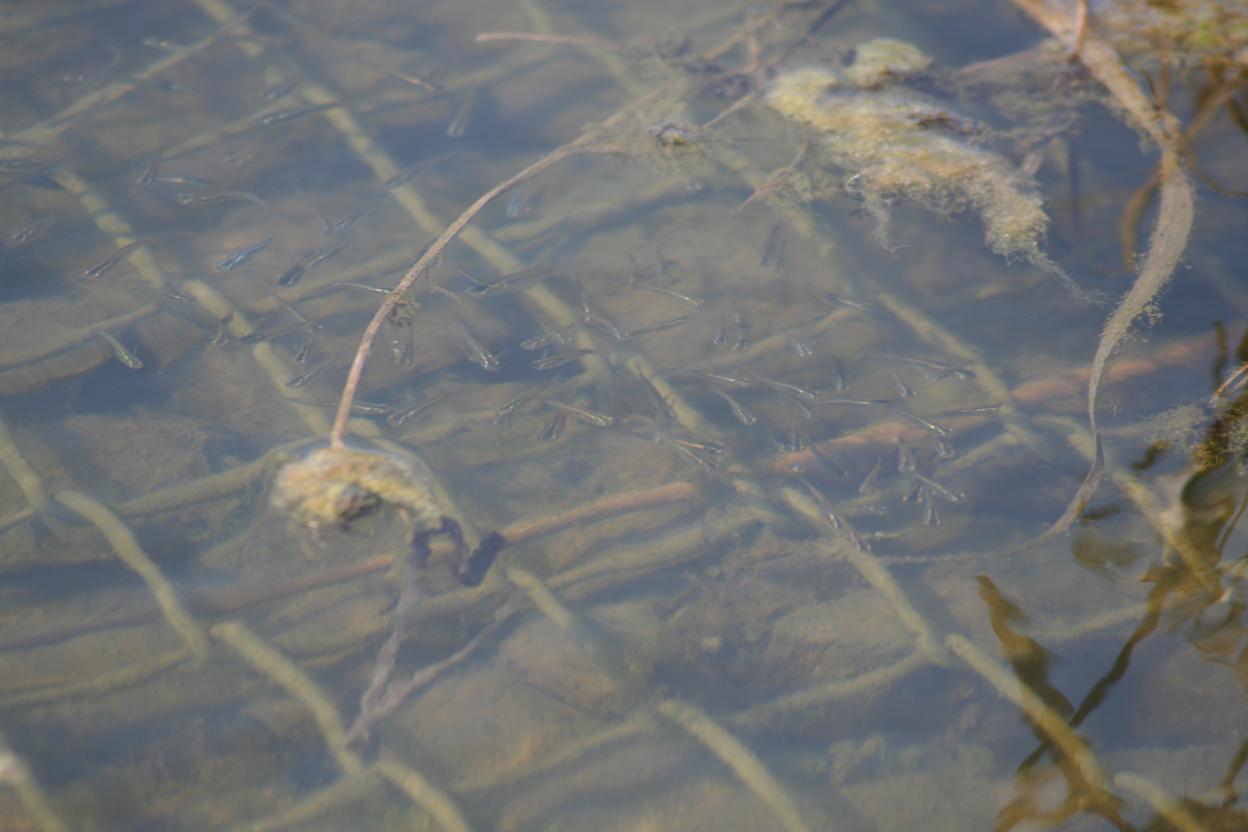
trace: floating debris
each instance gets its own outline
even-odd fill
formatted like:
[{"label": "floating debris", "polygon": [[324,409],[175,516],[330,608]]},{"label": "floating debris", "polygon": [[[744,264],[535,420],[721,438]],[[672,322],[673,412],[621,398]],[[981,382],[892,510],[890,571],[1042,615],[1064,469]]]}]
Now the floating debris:
[{"label": "floating debris", "polygon": [[321,447],[283,466],[276,478],[270,503],[303,524],[315,529],[343,526],[387,503],[405,512],[417,533],[442,528],[443,518],[432,491],[420,482],[413,468],[398,457],[384,453],[341,447]]},{"label": "floating debris", "polygon": [[931,62],[918,49],[898,41],[877,40],[860,47],[854,63],[841,72],[819,67],[793,70],[776,77],[765,98],[779,114],[813,127],[823,133],[823,149],[832,164],[851,174],[845,186],[864,198],[867,208],[879,223],[878,238],[887,242],[888,200],[902,197],[944,215],[973,208],[983,220],[987,245],[999,255],[1024,258],[1059,279],[1079,299],[1086,301],[1092,298],[1041,250],[1040,243],[1049,221],[1035,183],[996,152],[967,143],[962,137],[931,126],[965,121],[933,100],[899,88],[877,89],[887,81],[919,71]]}]

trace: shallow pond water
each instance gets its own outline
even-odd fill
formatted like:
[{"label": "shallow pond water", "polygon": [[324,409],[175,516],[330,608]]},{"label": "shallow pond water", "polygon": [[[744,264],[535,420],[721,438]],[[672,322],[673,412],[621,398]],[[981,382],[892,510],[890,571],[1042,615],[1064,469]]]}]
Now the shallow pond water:
[{"label": "shallow pond water", "polygon": [[[1081,61],[1043,28],[1044,9],[1073,21],[1075,2],[504,3],[78,1],[0,6],[0,830],[362,829],[1211,830],[1248,828],[1240,793],[1248,741],[1239,727],[1248,677],[1244,622],[1246,391],[1239,368],[1248,359],[1244,171],[1248,20],[1237,3],[1093,2]],[[1183,135],[1140,121],[1104,73],[1112,58],[1148,107],[1172,113]],[[357,392],[339,408],[362,333],[385,303]],[[1182,167],[1162,166],[1158,142],[1173,141]],[[1165,286],[1129,294],[1138,274]]]}]

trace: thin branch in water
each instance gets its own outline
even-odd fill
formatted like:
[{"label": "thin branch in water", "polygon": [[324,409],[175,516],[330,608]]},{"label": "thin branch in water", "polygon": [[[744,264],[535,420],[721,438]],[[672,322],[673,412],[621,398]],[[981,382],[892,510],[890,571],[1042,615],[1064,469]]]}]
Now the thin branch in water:
[{"label": "thin branch in water", "polygon": [[1067,61],[1072,62],[1079,59],[1080,52],[1086,39],[1088,27],[1088,0],[1077,0],[1076,16],[1074,26],[1075,34],[1066,57]]},{"label": "thin branch in water", "polygon": [[351,408],[361,380],[365,363],[380,329],[392,311],[403,299],[412,286],[441,255],[449,244],[478,213],[497,197],[563,159],[577,154],[618,152],[620,148],[616,145],[594,144],[594,135],[587,133],[575,140],[558,148],[487,191],[471,205],[432,243],[387,296],[365,329],[349,370],[330,435],[331,447],[342,447]]}]

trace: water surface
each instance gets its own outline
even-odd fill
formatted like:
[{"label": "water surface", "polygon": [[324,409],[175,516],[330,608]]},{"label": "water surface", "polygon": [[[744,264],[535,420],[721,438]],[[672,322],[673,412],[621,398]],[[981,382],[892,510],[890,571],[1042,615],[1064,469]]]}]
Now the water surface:
[{"label": "water surface", "polygon": [[[161,3],[9,4],[0,20],[0,465],[0,780],[0,827],[49,830],[342,829],[1230,829],[1248,825],[1238,792],[1244,760],[1243,497],[1245,323],[1244,70],[1228,57],[1248,39],[1233,3],[1199,3],[1194,24],[1154,9],[1141,29],[1124,28],[1122,3],[1093,3],[1093,26],[1186,126],[1198,215],[1177,275],[1117,351],[1098,403],[1107,477],[1067,532],[1038,539],[1065,509],[1091,466],[1086,374],[1112,306],[1129,288],[1154,222],[1156,149],[1123,121],[1098,83],[1019,10],[1000,2],[665,3]],[[415,563],[405,514],[427,505],[392,493],[346,526],[311,529],[269,500],[279,466],[324,442],[366,322],[428,245],[482,193],[582,134],[587,147],[496,198],[441,254],[382,327],[357,396],[349,443],[406,463],[435,520],[454,518],[471,549],[497,531],[507,540],[479,587],[460,581],[448,534],[431,532],[428,563]],[[928,57],[871,77],[857,72],[883,36],[908,42]],[[776,104],[777,84],[813,68],[827,78],[799,117]]]}]

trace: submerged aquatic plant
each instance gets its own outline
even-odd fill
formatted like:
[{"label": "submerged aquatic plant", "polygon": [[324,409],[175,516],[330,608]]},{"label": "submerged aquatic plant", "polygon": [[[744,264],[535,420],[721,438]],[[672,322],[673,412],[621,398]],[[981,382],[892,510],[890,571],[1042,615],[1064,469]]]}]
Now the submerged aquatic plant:
[{"label": "submerged aquatic plant", "polygon": [[384,504],[389,504],[402,510],[416,531],[429,530],[440,525],[442,514],[437,508],[431,491],[419,482],[412,467],[396,456],[346,447],[321,447],[283,466],[276,478],[271,500],[273,505],[313,529],[342,526]]},{"label": "submerged aquatic plant", "polygon": [[459,523],[442,507],[434,490],[425,482],[417,468],[395,454],[342,446],[326,446],[317,448],[283,466],[276,476],[271,497],[271,505],[313,530],[343,527],[355,520],[384,506],[397,509],[411,529],[413,549],[418,563],[422,565],[429,555],[429,540],[443,533],[453,541],[459,559],[455,572],[462,583],[472,586],[480,583],[504,541],[497,533],[488,534],[473,552],[468,552]]},{"label": "submerged aquatic plant", "polygon": [[905,199],[942,214],[974,209],[984,222],[986,243],[995,253],[1008,257],[1022,257],[1062,281],[1075,297],[1087,302],[1093,295],[1083,290],[1043,252],[1040,243],[1050,221],[1034,183],[1000,154],[968,142],[959,132],[940,128],[965,122],[940,104],[911,91],[885,85],[896,79],[925,69],[931,61],[917,47],[889,39],[878,39],[858,48],[854,62],[841,72],[819,67],[791,70],[775,78],[765,97],[772,108],[787,118],[806,124],[820,131],[823,150],[832,164],[850,174],[845,186],[864,197],[868,209],[878,221],[880,242],[887,241],[887,199]]}]

